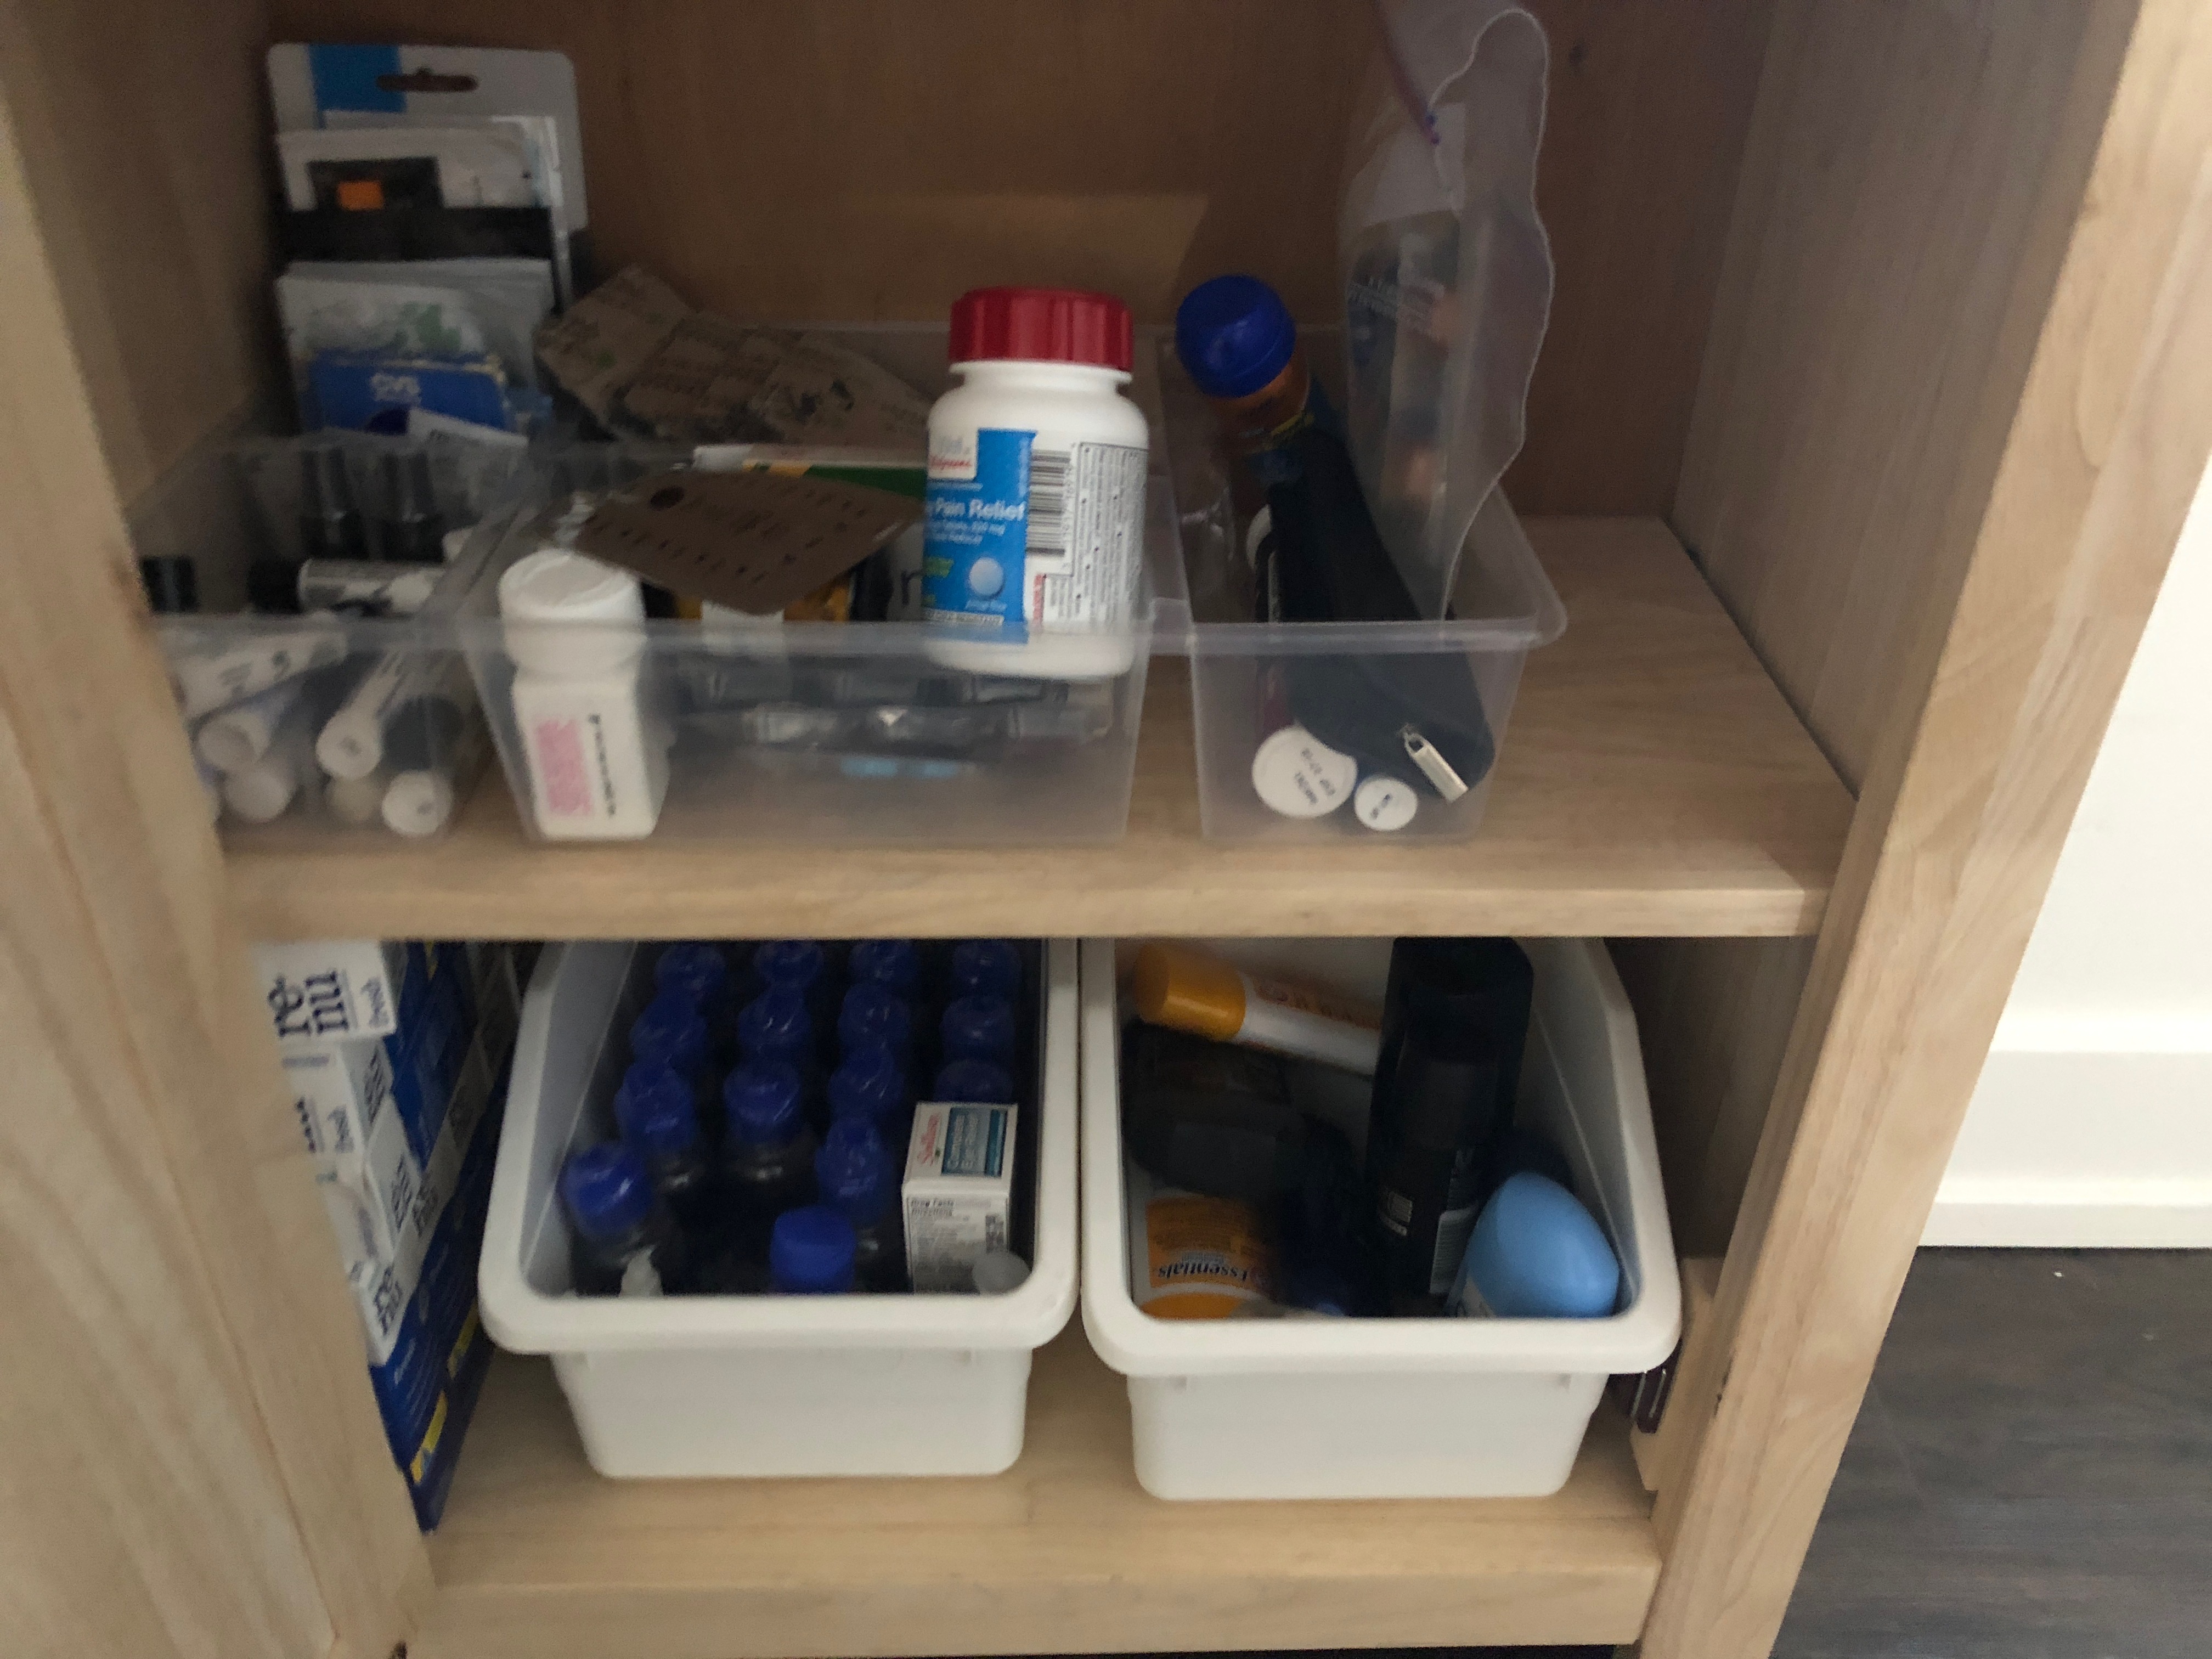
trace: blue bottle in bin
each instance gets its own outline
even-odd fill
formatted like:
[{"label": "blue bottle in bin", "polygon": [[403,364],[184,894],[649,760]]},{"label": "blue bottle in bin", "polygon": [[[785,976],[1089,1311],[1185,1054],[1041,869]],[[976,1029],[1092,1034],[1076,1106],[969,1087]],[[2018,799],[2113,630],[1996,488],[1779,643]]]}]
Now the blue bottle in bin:
[{"label": "blue bottle in bin", "polygon": [[912,1055],[913,1018],[909,1002],[878,983],[864,981],[853,984],[846,993],[837,1026],[841,1053],[848,1054],[856,1048],[876,1044],[888,1048],[903,1066]]},{"label": "blue bottle in bin", "polygon": [[1016,1104],[1016,1095],[1008,1069],[992,1061],[965,1059],[950,1061],[939,1071],[931,1100],[941,1103],[992,1104]]},{"label": "blue bottle in bin", "polygon": [[897,1165],[872,1122],[853,1115],[835,1120],[816,1155],[815,1169],[820,1202],[842,1212],[854,1231],[856,1270],[860,1287],[878,1292],[906,1289],[902,1209]]},{"label": "blue bottle in bin", "polygon": [[1011,1067],[1018,1039],[1012,1004],[1002,995],[979,994],[961,998],[947,1006],[940,1024],[943,1058],[946,1062],[973,1059]]},{"label": "blue bottle in bin", "polygon": [[1018,997],[1023,983],[1023,968],[1019,951],[1012,942],[1005,939],[972,939],[958,942],[951,951],[948,991],[952,1000],[976,994],[995,995],[1012,1001]]},{"label": "blue bottle in bin", "polygon": [[787,1062],[772,1060],[745,1063],[730,1074],[723,1090],[727,1119],[722,1165],[725,1187],[739,1237],[757,1249],[765,1243],[777,1215],[812,1201],[814,1194],[813,1158],[817,1142],[805,1115],[799,1073]]},{"label": "blue bottle in bin", "polygon": [[700,1238],[713,1222],[718,1207],[716,1183],[691,1085],[663,1063],[650,1060],[634,1063],[626,1073],[614,1099],[614,1114],[623,1141],[643,1162],[657,1193],[689,1238]]},{"label": "blue bottle in bin", "polygon": [[665,1206],[659,1200],[645,1164],[631,1148],[612,1142],[589,1146],[573,1154],[563,1165],[559,1188],[571,1224],[571,1261],[574,1287],[580,1296],[657,1294],[681,1286],[688,1261],[684,1239]]},{"label": "blue bottle in bin", "polygon": [[858,942],[853,945],[848,962],[848,976],[850,985],[875,984],[901,997],[911,998],[919,988],[921,974],[921,954],[913,941],[903,939],[874,939]]},{"label": "blue bottle in bin", "polygon": [[857,1243],[852,1224],[834,1207],[815,1204],[787,1211],[775,1222],[769,1251],[771,1288],[782,1294],[839,1294],[855,1290]]}]

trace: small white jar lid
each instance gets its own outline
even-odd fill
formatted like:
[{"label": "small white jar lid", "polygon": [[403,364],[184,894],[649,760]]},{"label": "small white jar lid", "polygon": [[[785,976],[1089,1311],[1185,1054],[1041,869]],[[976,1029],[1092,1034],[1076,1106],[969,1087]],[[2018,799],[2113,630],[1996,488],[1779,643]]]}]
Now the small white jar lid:
[{"label": "small white jar lid", "polygon": [[[529,624],[507,629],[507,649],[520,667],[549,676],[581,678],[627,666],[643,648],[638,630],[645,614],[641,585],[636,576],[582,554],[549,546],[524,556],[501,575],[497,589],[501,616],[509,624]],[[551,623],[596,624],[574,628],[539,626]]]},{"label": "small white jar lid", "polygon": [[1386,774],[1374,774],[1361,781],[1353,795],[1354,815],[1369,829],[1383,832],[1398,830],[1411,823],[1419,810],[1419,796],[1412,785]]},{"label": "small white jar lid", "polygon": [[455,804],[455,792],[449,779],[435,772],[422,770],[399,773],[394,776],[382,799],[381,815],[386,826],[403,836],[421,837],[436,833],[449,821]]},{"label": "small white jar lid", "polygon": [[1252,783],[1261,801],[1278,814],[1294,818],[1316,818],[1336,811],[1352,798],[1358,774],[1356,761],[1322,743],[1303,726],[1294,724],[1272,733],[1255,750],[1251,764]]},{"label": "small white jar lid", "polygon": [[246,769],[229,775],[222,783],[224,802],[240,820],[255,824],[272,822],[289,808],[298,789],[298,777],[289,757],[274,754]]}]

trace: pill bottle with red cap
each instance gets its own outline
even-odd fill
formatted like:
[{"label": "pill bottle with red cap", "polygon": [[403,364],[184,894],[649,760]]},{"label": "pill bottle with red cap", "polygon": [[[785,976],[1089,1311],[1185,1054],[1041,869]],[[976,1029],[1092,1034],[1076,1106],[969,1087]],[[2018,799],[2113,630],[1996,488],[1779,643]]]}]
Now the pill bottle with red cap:
[{"label": "pill bottle with red cap", "polygon": [[1132,625],[1142,558],[1149,429],[1141,411],[1120,392],[1130,379],[1133,335],[1128,307],[1113,296],[1073,290],[997,287],[969,291],[952,307],[949,356],[958,383],[937,401],[929,416],[923,603],[927,652],[933,660],[956,670],[1077,680],[1112,678],[1131,668],[1136,644]]}]

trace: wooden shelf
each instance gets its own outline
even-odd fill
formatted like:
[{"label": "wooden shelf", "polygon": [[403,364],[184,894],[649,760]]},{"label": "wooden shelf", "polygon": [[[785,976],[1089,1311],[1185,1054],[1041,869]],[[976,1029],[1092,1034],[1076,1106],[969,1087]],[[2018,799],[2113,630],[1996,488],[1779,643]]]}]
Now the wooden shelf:
[{"label": "wooden shelf", "polygon": [[429,1543],[439,1589],[413,1653],[432,1659],[743,1659],[744,1656],[1073,1652],[1627,1642],[1637,1637],[1656,1581],[1660,1558],[1620,1419],[1602,1407],[1566,1487],[1549,1499],[1404,1503],[1167,1504],[1135,1485],[1125,1388],[1092,1354],[1078,1326],[1039,1353],[1032,1376],[1026,1452],[1014,1470],[994,1479],[863,1481],[608,1481],[588,1470],[548,1362],[498,1355],[471,1431],[445,1520]]},{"label": "wooden shelf", "polygon": [[1783,935],[1816,930],[1853,810],[1850,796],[1674,538],[1656,520],[1534,520],[1528,530],[1571,616],[1564,637],[1529,657],[1481,830],[1466,843],[1394,842],[1378,836],[1304,847],[1211,844],[1200,837],[1186,665],[1164,658],[1153,664],[1127,835],[1099,847],[963,851],[653,841],[582,848],[525,842],[501,780],[489,778],[449,837],[435,843],[306,851],[235,851],[228,861],[234,901],[252,936],[629,937],[946,935],[957,933]]}]

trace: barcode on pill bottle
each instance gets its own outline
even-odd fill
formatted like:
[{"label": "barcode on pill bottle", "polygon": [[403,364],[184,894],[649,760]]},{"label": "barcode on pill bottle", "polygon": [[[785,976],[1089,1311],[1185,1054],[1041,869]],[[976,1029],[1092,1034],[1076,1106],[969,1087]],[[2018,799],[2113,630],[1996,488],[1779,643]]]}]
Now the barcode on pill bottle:
[{"label": "barcode on pill bottle", "polygon": [[1026,558],[1065,558],[1068,552],[1066,491],[1070,459],[1068,454],[1032,447],[1030,458],[1026,510],[1026,534],[1024,551]]}]

